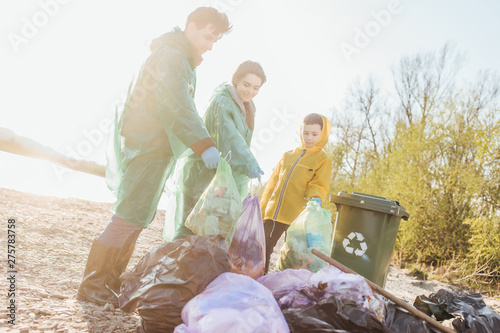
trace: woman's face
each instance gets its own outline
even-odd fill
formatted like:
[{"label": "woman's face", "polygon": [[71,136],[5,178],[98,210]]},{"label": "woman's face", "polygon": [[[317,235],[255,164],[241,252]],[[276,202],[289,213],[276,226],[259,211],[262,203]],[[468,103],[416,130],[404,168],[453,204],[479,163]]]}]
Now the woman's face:
[{"label": "woman's face", "polygon": [[237,83],[236,88],[238,96],[242,102],[249,102],[257,95],[262,84],[262,79],[256,75],[252,73],[248,73]]}]

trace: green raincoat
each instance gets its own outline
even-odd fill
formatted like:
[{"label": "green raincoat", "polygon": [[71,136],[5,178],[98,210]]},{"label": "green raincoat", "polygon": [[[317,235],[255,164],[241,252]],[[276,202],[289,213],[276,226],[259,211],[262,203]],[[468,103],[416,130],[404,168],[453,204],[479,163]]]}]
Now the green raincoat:
[{"label": "green raincoat", "polygon": [[191,45],[180,28],[175,28],[173,32],[168,33],[154,40],[151,46],[152,53],[144,63],[135,81],[131,83],[122,115],[117,119],[114,134],[113,147],[108,153],[106,176],[108,187],[117,195],[117,200],[113,207],[113,213],[120,218],[132,224],[144,227],[148,226],[155,214],[166,180],[170,175],[176,160],[190,147],[198,156],[208,148],[215,145],[197,111],[193,100],[196,82],[195,61]]},{"label": "green raincoat", "polygon": [[[248,185],[249,179],[247,175],[250,171],[260,166],[250,150],[250,146],[253,130],[255,107],[253,103],[242,103],[238,97],[235,88],[231,85],[223,83],[216,88],[211,98],[210,104],[204,116],[206,127],[222,156],[228,161],[239,192],[242,199],[248,194]],[[215,175],[215,170],[207,169],[199,156],[191,155],[186,160],[179,177],[180,190],[177,197],[176,227],[184,222],[201,195]]]}]

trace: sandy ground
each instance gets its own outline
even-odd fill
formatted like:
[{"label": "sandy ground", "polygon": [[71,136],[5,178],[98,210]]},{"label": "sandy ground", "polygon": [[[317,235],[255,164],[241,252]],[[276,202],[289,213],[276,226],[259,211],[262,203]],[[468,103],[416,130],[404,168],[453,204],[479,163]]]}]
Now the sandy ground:
[{"label": "sandy ground", "polygon": [[[64,199],[34,195],[0,188],[0,206],[3,220],[0,240],[4,253],[3,266],[4,276],[10,277],[7,265],[8,225],[15,224],[15,274],[15,284],[3,277],[0,281],[1,296],[4,300],[0,309],[0,332],[134,332],[139,319],[138,315],[125,313],[119,310],[105,308],[76,300],[75,295],[83,274],[84,266],[92,241],[106,225],[111,215],[111,204],[92,202],[75,199]],[[465,291],[451,285],[434,281],[422,281],[410,276],[407,271],[391,267],[385,289],[394,295],[410,303],[419,295],[428,295],[443,288],[461,292]],[[153,248],[163,243],[162,234],[164,219],[164,211],[159,211],[150,227],[142,232],[129,267],[130,270],[143,255]],[[8,302],[15,298],[16,310],[16,326],[8,324]],[[500,297],[485,297],[485,302],[496,311],[500,312]],[[15,292],[15,297],[9,297],[8,293],[12,286]],[[15,223],[7,223],[10,217],[15,217]],[[279,249],[278,245],[274,254],[273,263]]]}]

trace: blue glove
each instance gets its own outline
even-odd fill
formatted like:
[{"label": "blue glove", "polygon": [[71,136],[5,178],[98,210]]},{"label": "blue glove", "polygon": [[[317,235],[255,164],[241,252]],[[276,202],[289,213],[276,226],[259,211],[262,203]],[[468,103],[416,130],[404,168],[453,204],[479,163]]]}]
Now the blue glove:
[{"label": "blue glove", "polygon": [[220,159],[220,155],[218,149],[212,146],[205,150],[201,155],[201,157],[205,165],[208,169],[213,169],[217,168]]},{"label": "blue glove", "polygon": [[264,171],[259,167],[256,167],[247,174],[248,177],[251,178],[258,178],[259,182],[261,179],[261,175],[264,175]]},{"label": "blue glove", "polygon": [[322,200],[318,197],[313,197],[308,201],[314,201],[318,203],[319,203],[320,206],[322,204]]}]

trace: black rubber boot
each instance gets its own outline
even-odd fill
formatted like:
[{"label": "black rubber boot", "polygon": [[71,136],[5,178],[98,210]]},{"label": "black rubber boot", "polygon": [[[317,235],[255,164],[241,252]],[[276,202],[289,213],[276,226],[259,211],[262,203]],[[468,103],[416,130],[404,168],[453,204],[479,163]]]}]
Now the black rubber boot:
[{"label": "black rubber boot", "polygon": [[111,288],[116,295],[120,294],[121,281],[120,278],[121,274],[125,271],[133,253],[135,248],[136,242],[141,230],[138,231],[138,232],[131,235],[122,248],[115,264],[111,271],[110,277],[106,282],[109,288]]},{"label": "black rubber boot", "polygon": [[116,296],[111,290],[107,283],[111,276],[111,272],[117,261],[121,251],[121,248],[111,248],[106,246],[95,240],[92,245],[87,261],[83,280],[77,292],[77,299],[83,300],[103,306],[107,303],[112,303],[117,309],[118,305],[118,300]]}]

